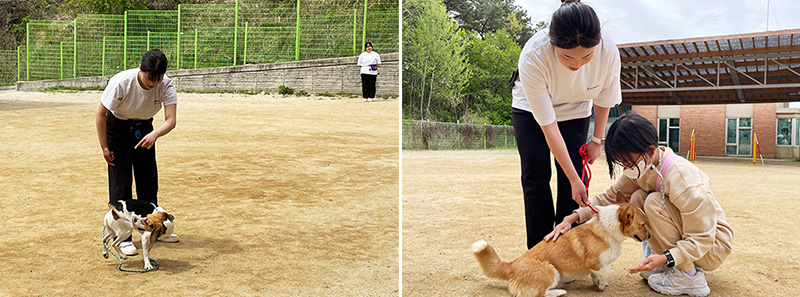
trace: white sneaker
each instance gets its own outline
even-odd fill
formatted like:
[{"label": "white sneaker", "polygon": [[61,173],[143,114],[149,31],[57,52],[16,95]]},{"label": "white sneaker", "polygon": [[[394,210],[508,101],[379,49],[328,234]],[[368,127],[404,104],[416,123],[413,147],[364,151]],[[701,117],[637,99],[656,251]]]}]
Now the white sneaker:
[{"label": "white sneaker", "polygon": [[372,102],[373,100],[373,98],[368,98],[367,100],[368,102]]},{"label": "white sneaker", "polygon": [[661,273],[653,274],[648,278],[648,285],[654,290],[662,294],[671,295],[684,295],[684,294],[696,297],[702,297],[706,296],[710,293],[710,289],[707,284],[702,270],[698,269],[696,271],[696,275],[692,276],[676,267],[669,269],[665,269],[665,271]]},{"label": "white sneaker", "polygon": [[639,275],[645,280],[647,280],[651,275],[659,273],[663,273],[665,270],[664,266],[660,266],[650,271],[643,271],[639,272]]},{"label": "white sneaker", "polygon": [[130,241],[124,241],[120,244],[120,248],[122,252],[122,253],[128,256],[134,256],[138,254],[138,251],[135,245]]},{"label": "white sneaker", "polygon": [[179,242],[179,238],[177,234],[170,234],[172,235],[159,237],[158,241],[163,242],[170,243],[174,243]]},{"label": "white sneaker", "polygon": [[367,102],[368,100],[368,98],[363,98],[363,102]]}]

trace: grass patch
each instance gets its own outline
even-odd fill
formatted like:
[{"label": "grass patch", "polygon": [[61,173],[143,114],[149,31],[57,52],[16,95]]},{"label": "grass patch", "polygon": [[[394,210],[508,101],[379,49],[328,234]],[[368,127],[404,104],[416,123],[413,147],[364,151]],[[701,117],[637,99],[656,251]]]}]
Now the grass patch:
[{"label": "grass patch", "polygon": [[283,85],[280,85],[278,88],[278,93],[284,95],[289,95],[294,94],[294,89],[287,87]]},{"label": "grass patch", "polygon": [[320,96],[327,97],[333,97],[337,96],[328,92],[324,92],[322,93],[317,94]]},{"label": "grass patch", "polygon": [[267,95],[270,93],[260,90],[243,90],[238,90],[179,90],[179,92],[184,93],[208,94],[233,94],[254,95],[263,94]]},{"label": "grass patch", "polygon": [[303,90],[296,92],[296,95],[299,96],[309,96],[309,93]]},{"label": "grass patch", "polygon": [[55,87],[51,87],[39,90],[39,92],[56,92],[75,93],[85,91],[102,91],[105,89],[102,87],[75,87],[57,86],[53,86]]}]

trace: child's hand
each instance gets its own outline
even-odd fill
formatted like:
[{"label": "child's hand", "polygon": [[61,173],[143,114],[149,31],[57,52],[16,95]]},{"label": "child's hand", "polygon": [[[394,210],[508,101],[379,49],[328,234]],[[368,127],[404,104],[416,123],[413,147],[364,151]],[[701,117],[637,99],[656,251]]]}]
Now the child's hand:
[{"label": "child's hand", "polygon": [[666,255],[661,254],[652,254],[642,261],[641,261],[639,265],[628,269],[628,273],[634,273],[642,271],[650,271],[654,269],[667,263]]},{"label": "child's hand", "polygon": [[102,149],[104,158],[108,165],[115,166],[114,163],[112,163],[114,159],[114,152],[109,149],[107,147]]}]

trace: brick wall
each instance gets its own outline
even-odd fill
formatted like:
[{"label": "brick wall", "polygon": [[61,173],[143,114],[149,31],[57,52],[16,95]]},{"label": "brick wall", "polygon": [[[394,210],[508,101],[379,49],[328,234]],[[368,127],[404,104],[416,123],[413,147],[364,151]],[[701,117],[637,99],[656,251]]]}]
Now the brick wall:
[{"label": "brick wall", "polygon": [[[167,75],[172,78],[178,91],[192,91],[263,90],[276,93],[278,86],[283,85],[299,91],[303,90],[314,95],[325,92],[333,94],[361,94],[361,80],[359,72],[360,68],[356,64],[357,56],[303,61],[209,68],[168,71]],[[382,63],[380,73],[377,79],[376,91],[378,96],[399,96],[399,53],[381,54]],[[103,88],[111,76],[37,81],[17,81],[17,91],[33,91],[58,86],[78,88]]]},{"label": "brick wall", "polygon": [[634,105],[631,110],[636,113],[652,122],[654,126],[658,127],[657,118],[657,113],[658,109],[657,106],[646,105]]},{"label": "brick wall", "polygon": [[692,130],[695,129],[696,151],[697,156],[725,156],[726,110],[726,105],[718,104],[720,105],[682,105],[680,113],[680,146],[684,151],[680,152],[685,156],[690,144]]},{"label": "brick wall", "polygon": [[764,158],[776,158],[776,113],[777,105],[774,103],[753,104],[753,132],[756,133],[761,153]]}]

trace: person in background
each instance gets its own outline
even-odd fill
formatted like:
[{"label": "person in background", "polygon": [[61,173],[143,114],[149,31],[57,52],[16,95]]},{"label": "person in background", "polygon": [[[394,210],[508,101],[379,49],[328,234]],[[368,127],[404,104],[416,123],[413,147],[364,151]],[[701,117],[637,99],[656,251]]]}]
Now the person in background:
[{"label": "person in background", "polygon": [[379,54],[373,51],[373,46],[371,42],[365,42],[365,51],[360,54],[357,61],[357,65],[360,66],[360,72],[362,83],[362,89],[363,101],[370,102],[375,98],[376,90],[376,80],[381,62]]}]

